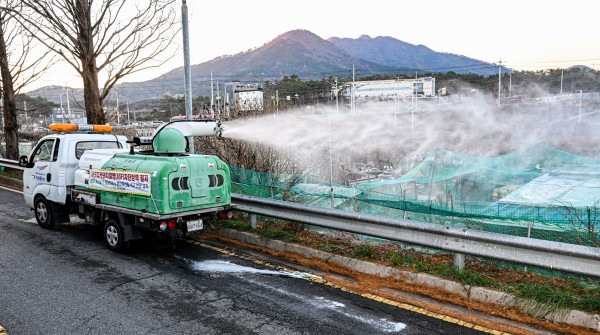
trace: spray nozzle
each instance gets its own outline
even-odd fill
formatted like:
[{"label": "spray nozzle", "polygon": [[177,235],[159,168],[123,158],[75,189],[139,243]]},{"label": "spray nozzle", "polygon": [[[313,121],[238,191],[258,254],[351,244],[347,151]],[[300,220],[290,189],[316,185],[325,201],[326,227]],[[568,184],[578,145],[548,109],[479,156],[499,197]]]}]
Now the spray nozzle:
[{"label": "spray nozzle", "polygon": [[219,118],[218,120],[217,118],[216,123],[214,130],[216,134],[217,138],[222,139],[223,139],[223,129],[222,122]]}]

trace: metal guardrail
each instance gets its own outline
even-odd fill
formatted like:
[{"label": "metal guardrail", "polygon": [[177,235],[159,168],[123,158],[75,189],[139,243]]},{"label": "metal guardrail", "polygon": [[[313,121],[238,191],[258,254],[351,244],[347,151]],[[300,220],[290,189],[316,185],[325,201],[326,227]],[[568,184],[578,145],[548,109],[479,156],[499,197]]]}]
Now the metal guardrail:
[{"label": "metal guardrail", "polygon": [[454,253],[454,265],[460,268],[464,267],[464,254],[478,256],[591,276],[600,277],[600,248],[577,245],[466,229],[454,228],[436,224],[405,220],[333,209],[316,207],[295,203],[234,194],[231,199],[237,210],[250,213],[250,222],[256,221],[255,215],[260,215],[370,236],[429,247]]},{"label": "metal guardrail", "polygon": [[[250,213],[250,222],[256,226],[256,215],[260,215],[370,236],[444,250],[454,253],[454,264],[459,268],[464,268],[464,254],[495,259],[585,275],[600,277],[600,248],[577,245],[466,229],[454,228],[436,224],[398,219],[361,213],[318,207],[283,201],[233,194],[232,200],[237,210]],[[0,159],[0,166],[23,170],[16,161]]]},{"label": "metal guardrail", "polygon": [[22,170],[24,170],[24,168],[20,166],[19,167],[18,161],[11,160],[0,158],[0,166],[5,167]]}]

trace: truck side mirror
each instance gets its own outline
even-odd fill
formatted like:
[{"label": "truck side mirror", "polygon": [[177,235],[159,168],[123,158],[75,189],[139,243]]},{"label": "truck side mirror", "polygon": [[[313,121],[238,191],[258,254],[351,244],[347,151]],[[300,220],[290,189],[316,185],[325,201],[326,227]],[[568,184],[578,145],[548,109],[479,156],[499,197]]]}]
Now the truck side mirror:
[{"label": "truck side mirror", "polygon": [[28,167],[28,157],[24,155],[19,157],[19,161],[18,162],[19,166],[24,167]]}]

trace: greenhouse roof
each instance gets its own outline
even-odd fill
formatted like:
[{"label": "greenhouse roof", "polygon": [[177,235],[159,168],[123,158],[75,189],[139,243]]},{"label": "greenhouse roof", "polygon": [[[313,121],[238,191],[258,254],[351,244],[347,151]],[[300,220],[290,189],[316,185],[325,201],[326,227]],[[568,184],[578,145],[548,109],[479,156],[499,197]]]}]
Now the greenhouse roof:
[{"label": "greenhouse roof", "polygon": [[[589,174],[573,174],[575,173],[556,174],[552,173],[541,176],[524,185],[507,196],[499,200],[500,203],[523,205],[548,206],[560,206],[579,207],[596,206],[600,201],[600,176],[595,173]],[[600,172],[600,166],[594,170]]]},{"label": "greenhouse roof", "polygon": [[544,144],[540,144],[520,149],[500,156],[481,157],[465,155],[441,149],[437,150],[429,155],[420,163],[399,178],[382,180],[361,184],[357,188],[368,189],[388,185],[402,184],[413,181],[420,183],[440,182],[462,176],[490,181],[500,184],[514,183],[518,180],[522,180],[519,184],[529,181],[539,176],[541,171],[569,171],[573,169],[580,169],[585,166],[587,171],[594,170],[599,172],[600,160],[576,155]]}]

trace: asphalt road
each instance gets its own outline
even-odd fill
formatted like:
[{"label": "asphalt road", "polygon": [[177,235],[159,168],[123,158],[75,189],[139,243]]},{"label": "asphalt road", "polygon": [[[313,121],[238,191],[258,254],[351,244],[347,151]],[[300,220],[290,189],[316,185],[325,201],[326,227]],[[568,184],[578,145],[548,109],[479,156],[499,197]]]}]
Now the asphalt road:
[{"label": "asphalt road", "polygon": [[20,194],[0,189],[0,323],[10,335],[31,334],[244,334],[252,333],[269,334],[476,334],[475,330],[388,305],[305,279],[298,274],[280,272],[245,259],[184,242],[174,252],[166,241],[156,240],[142,243],[126,254],[113,253],[104,247],[98,231],[84,225],[60,226],[52,230],[45,230],[36,225],[32,213],[25,205]]}]

